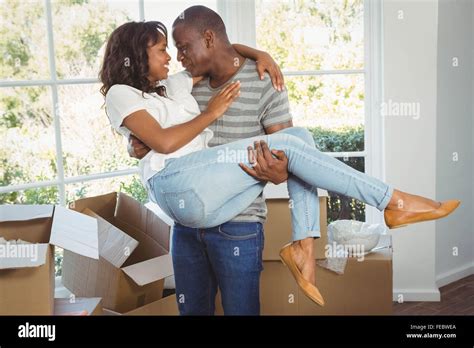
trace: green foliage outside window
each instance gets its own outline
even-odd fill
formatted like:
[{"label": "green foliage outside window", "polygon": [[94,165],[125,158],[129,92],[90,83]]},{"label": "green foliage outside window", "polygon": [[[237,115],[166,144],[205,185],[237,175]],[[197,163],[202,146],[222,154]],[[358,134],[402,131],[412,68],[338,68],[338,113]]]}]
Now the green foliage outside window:
[{"label": "green foliage outside window", "polygon": [[[318,127],[309,129],[312,134],[318,149],[325,152],[338,152],[363,151],[364,139],[364,130],[362,126],[357,127],[346,127],[335,130],[329,130]],[[328,203],[328,223],[337,220],[343,219],[365,221],[365,204],[355,199],[341,195],[335,192],[328,192],[329,196]],[[348,158],[338,158],[346,164],[359,171],[364,172],[364,157],[350,157]]]}]

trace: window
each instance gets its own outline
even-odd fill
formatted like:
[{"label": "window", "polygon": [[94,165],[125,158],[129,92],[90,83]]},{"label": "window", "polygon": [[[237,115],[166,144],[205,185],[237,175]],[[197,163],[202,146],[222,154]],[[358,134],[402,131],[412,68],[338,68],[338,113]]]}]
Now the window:
[{"label": "window", "polygon": [[[2,21],[0,43],[2,54],[0,58],[0,135],[3,139],[0,151],[0,204],[13,203],[66,204],[74,199],[113,191],[122,190],[143,201],[148,198],[139,180],[136,160],[128,157],[125,140],[111,129],[103,108],[104,100],[99,91],[100,83],[97,78],[107,37],[118,26],[125,22],[133,20],[160,20],[169,28],[173,21],[185,8],[200,3],[216,10],[217,0],[193,1],[93,0],[36,0],[24,2],[15,0],[0,0],[0,17]],[[171,54],[175,61],[176,52],[170,39]],[[180,68],[176,61],[173,67],[175,71]]]},{"label": "window", "polygon": [[[367,95],[368,77],[367,56],[367,43],[369,39],[367,21],[371,19],[365,14],[370,4],[361,0],[255,0],[256,28],[256,41],[257,47],[270,53],[279,62],[284,74],[289,96],[294,125],[308,128],[312,133],[319,149],[360,171],[365,172],[368,153],[366,141],[369,109]],[[350,219],[365,220],[365,205],[357,200],[340,195],[334,192],[329,192],[328,209],[328,222],[338,219]]]}]

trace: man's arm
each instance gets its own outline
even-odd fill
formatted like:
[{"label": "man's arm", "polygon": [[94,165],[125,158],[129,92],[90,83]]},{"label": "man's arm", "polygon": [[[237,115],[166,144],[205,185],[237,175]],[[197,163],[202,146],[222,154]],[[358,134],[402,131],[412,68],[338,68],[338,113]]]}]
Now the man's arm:
[{"label": "man's arm", "polygon": [[265,133],[268,134],[272,134],[277,132],[283,129],[293,127],[293,124],[291,119],[290,121],[283,123],[275,125],[270,126],[265,128]]}]

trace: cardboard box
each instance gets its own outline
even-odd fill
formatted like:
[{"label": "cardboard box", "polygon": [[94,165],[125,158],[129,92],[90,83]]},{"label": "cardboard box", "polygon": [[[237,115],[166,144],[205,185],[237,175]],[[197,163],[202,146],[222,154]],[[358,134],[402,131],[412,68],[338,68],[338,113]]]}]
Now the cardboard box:
[{"label": "cardboard box", "polygon": [[298,302],[299,291],[298,286],[289,270],[279,261],[264,261],[263,268],[260,279],[260,311],[261,315],[298,315]]},{"label": "cardboard box", "polygon": [[[307,298],[299,288],[290,271],[280,262],[279,251],[291,238],[291,218],[288,206],[288,200],[284,199],[267,200],[268,210],[268,215],[265,227],[265,247],[263,255],[263,270],[260,281],[261,315],[392,315],[392,252],[390,239],[386,248],[372,252],[365,256],[364,261],[360,262],[354,257],[349,257],[343,276],[316,265],[316,283],[326,303],[323,308]],[[326,220],[326,197],[320,197],[321,238],[315,240],[315,251],[316,259],[325,259],[325,248],[328,243]]]},{"label": "cardboard box", "polygon": [[172,261],[169,252],[169,245],[170,227],[144,206],[132,198],[122,193],[111,193],[105,195],[78,200],[70,205],[71,209],[96,218],[98,222],[99,248],[99,260],[91,260],[71,252],[64,252],[62,284],[77,297],[101,297],[103,301],[103,307],[116,312],[125,313],[161,299],[163,291],[164,278],[173,275]]},{"label": "cardboard box", "polygon": [[62,316],[67,315],[82,315],[93,316],[102,315],[102,311],[101,298],[75,298],[71,304],[71,299],[67,298],[54,298],[54,315]]},{"label": "cardboard box", "polygon": [[392,315],[393,296],[392,269],[392,248],[387,248],[372,252],[366,255],[362,261],[358,261],[356,257],[349,257],[347,263],[344,274],[340,275],[321,267],[317,266],[316,283],[327,304],[323,307],[320,307],[308,298],[299,289],[299,303],[298,310],[300,315],[331,315],[335,314],[348,315]]},{"label": "cardboard box", "polygon": [[[2,205],[0,209],[0,237],[5,239],[6,243],[0,245],[0,315],[51,315],[54,311],[54,277],[55,273],[54,252],[54,245],[67,249],[72,250],[86,258],[93,257],[98,258],[97,239],[97,224],[94,219],[58,206],[46,205]],[[13,244],[18,239],[32,244]]]},{"label": "cardboard box", "polygon": [[261,315],[392,315],[392,249],[386,248],[366,255],[364,261],[360,262],[354,257],[349,257],[343,276],[316,265],[316,283],[325,301],[325,306],[321,307],[313,302],[300,290],[290,272],[280,261],[265,261],[261,279]]}]

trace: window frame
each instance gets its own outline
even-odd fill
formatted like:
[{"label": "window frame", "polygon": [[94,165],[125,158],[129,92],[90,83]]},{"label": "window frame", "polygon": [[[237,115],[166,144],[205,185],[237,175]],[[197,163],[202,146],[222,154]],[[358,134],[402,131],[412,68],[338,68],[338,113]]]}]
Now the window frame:
[{"label": "window frame", "polygon": [[[357,152],[332,152],[327,154],[334,157],[365,157],[365,172],[382,180],[385,176],[383,159],[384,140],[383,131],[383,119],[380,113],[380,106],[383,99],[382,80],[382,5],[380,1],[374,0],[364,0],[364,69],[352,70],[288,71],[284,71],[284,76],[309,76],[339,74],[364,74],[365,88],[365,96],[364,107],[365,111],[364,146],[365,150]],[[28,183],[0,187],[0,193],[5,193],[45,187],[58,187],[59,205],[66,206],[66,185],[76,183],[116,177],[123,177],[140,173],[137,167],[122,170],[70,177],[65,177],[63,162],[58,87],[62,85],[91,84],[99,82],[97,78],[57,79],[56,72],[56,63],[51,0],[44,0],[45,8],[45,16],[48,40],[48,51],[50,75],[49,79],[31,80],[12,80],[0,81],[0,87],[51,86],[55,136],[57,175],[55,180]],[[238,42],[256,47],[256,29],[255,0],[242,0],[238,1],[217,0],[217,9],[226,24],[231,42]],[[266,198],[288,198],[286,183],[277,186],[270,184],[265,190]],[[366,221],[371,222],[381,221],[380,214],[376,214],[375,209],[367,206],[366,213]],[[145,0],[138,0],[140,22],[145,19]]]}]

